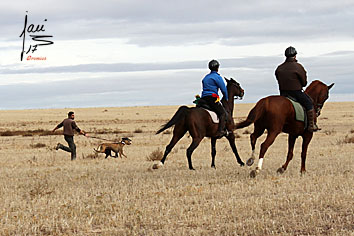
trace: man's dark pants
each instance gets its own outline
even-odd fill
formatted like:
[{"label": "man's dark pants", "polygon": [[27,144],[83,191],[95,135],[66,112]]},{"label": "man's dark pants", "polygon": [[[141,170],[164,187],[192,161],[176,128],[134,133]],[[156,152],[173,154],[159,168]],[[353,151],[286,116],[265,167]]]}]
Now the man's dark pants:
[{"label": "man's dark pants", "polygon": [[73,136],[65,135],[64,134],[64,139],[65,139],[69,146],[70,147],[63,146],[65,145],[60,144],[58,148],[62,149],[63,150],[71,153],[71,160],[75,160],[76,158],[76,146],[74,142],[74,138]]},{"label": "man's dark pants", "polygon": [[226,117],[226,112],[224,108],[220,102],[216,102],[217,98],[210,96],[206,96],[201,98],[202,99],[207,102],[207,103],[213,111],[217,113],[218,116],[220,121],[219,120],[218,131],[216,132],[220,133],[217,135],[222,135],[224,134],[219,134],[225,129]]},{"label": "man's dark pants", "polygon": [[290,96],[295,98],[301,105],[305,107],[306,111],[313,109],[313,104],[311,98],[306,94],[300,90],[280,90],[280,95],[283,96]]},{"label": "man's dark pants", "polygon": [[217,113],[217,114],[219,118],[224,115],[226,115],[225,111],[223,107],[220,102],[215,102],[217,98],[210,96],[206,96],[201,98],[204,100],[205,100],[212,110]]}]

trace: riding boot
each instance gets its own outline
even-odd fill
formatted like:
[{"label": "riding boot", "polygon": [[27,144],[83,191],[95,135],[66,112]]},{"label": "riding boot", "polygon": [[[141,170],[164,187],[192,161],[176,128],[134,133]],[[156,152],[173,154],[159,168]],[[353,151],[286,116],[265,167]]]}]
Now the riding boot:
[{"label": "riding boot", "polygon": [[219,123],[217,132],[216,137],[219,138],[220,138],[226,135],[225,127],[226,119],[226,115],[224,114],[222,114],[219,119]]},{"label": "riding boot", "polygon": [[308,123],[308,131],[311,132],[315,132],[319,130],[319,129],[315,122],[315,114],[314,109],[312,109],[307,111]]}]

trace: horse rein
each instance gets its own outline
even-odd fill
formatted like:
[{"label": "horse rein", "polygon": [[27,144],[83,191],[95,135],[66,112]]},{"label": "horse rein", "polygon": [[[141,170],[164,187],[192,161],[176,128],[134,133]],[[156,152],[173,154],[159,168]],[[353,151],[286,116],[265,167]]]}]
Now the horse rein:
[{"label": "horse rein", "polygon": [[305,93],[307,96],[312,102],[314,106],[314,108],[316,112],[316,116],[319,117],[320,115],[320,113],[323,107],[324,103],[316,103],[316,105],[314,99],[306,93]]},{"label": "horse rein", "polygon": [[322,103],[317,103],[316,106],[316,110],[315,108],[316,112],[316,116],[319,117],[324,104]]}]

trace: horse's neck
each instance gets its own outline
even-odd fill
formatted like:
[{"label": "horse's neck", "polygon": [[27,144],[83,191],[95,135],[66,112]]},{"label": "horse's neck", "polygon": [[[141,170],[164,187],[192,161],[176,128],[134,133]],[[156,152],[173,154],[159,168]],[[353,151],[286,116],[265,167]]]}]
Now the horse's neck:
[{"label": "horse's neck", "polygon": [[234,100],[232,96],[231,98],[230,94],[227,102],[224,98],[221,101],[226,110],[232,115],[233,115],[234,104]]},{"label": "horse's neck", "polygon": [[[317,105],[319,101],[319,97],[321,93],[321,90],[325,88],[322,87],[325,86],[322,82],[318,81],[314,81],[306,88],[305,93],[309,96],[310,96],[314,105]],[[327,89],[327,86],[326,87]]]},{"label": "horse's neck", "polygon": [[305,91],[307,94],[311,99],[311,101],[314,105],[317,104],[317,100],[318,94],[311,91]]}]

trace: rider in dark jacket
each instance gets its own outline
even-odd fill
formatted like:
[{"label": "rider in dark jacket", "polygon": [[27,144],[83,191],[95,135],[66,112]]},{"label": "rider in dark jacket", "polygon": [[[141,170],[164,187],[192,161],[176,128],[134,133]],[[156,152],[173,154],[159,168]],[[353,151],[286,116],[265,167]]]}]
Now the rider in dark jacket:
[{"label": "rider in dark jacket", "polygon": [[306,72],[302,65],[297,62],[296,57],[297,52],[295,48],[290,46],[285,50],[285,54],[286,58],[285,62],[278,66],[275,72],[275,75],[279,85],[280,95],[285,96],[290,96],[295,98],[306,109],[309,123],[308,130],[313,133],[319,129],[315,123],[315,114],[313,104],[311,98],[307,94],[303,92],[302,88],[307,85],[307,77]]},{"label": "rider in dark jacket", "polygon": [[228,96],[227,89],[224,82],[223,78],[218,74],[218,70],[220,65],[218,61],[214,60],[209,62],[208,66],[211,72],[204,77],[202,81],[203,88],[202,95],[201,99],[202,99],[210,106],[212,110],[216,112],[219,118],[219,123],[217,132],[216,137],[220,138],[226,135],[225,127],[226,119],[226,114],[225,110],[220,102],[219,103],[220,99],[218,95],[218,90],[220,89],[225,99],[228,100]]}]

